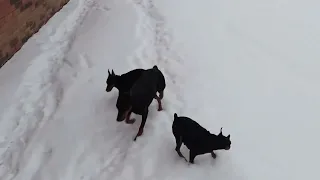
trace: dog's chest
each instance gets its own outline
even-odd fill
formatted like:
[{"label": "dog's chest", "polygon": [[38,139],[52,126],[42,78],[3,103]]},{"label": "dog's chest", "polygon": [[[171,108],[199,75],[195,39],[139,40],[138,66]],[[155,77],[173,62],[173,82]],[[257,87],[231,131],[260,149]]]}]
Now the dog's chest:
[{"label": "dog's chest", "polygon": [[204,153],[210,150],[210,143],[211,143],[209,139],[204,135],[195,134],[191,134],[188,136],[183,138],[183,143],[190,149],[196,150],[202,153],[202,152]]},{"label": "dog's chest", "polygon": [[137,107],[132,107],[132,112],[139,115],[142,115],[145,111],[143,108]]}]

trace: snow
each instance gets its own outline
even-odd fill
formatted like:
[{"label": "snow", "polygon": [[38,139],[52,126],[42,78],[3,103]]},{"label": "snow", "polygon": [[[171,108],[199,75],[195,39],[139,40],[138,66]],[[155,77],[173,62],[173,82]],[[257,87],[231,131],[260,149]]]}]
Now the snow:
[{"label": "snow", "polygon": [[[311,0],[303,1],[272,0],[267,2],[248,0],[243,1],[191,0],[72,0],[58,13],[13,56],[11,60],[0,69],[0,180],[29,180],[122,179],[175,179],[267,179],[320,179],[317,170],[320,147],[318,143],[320,110],[319,59],[320,25],[317,20],[320,2]],[[108,69],[113,69],[117,75],[135,68],[151,68],[155,63],[166,76],[167,85],[163,103],[164,111],[158,113],[156,100],[152,104],[143,135],[134,143],[133,139],[141,122],[141,117],[137,115],[137,122],[132,125],[116,122],[116,106],[117,90],[107,93],[105,89]],[[191,117],[213,133],[218,133],[222,126],[224,135],[231,134],[231,150],[219,151],[215,160],[209,154],[197,156],[194,165],[188,164],[175,153],[175,141],[171,131],[174,112]],[[182,145],[182,153],[188,158],[188,149]]]}]

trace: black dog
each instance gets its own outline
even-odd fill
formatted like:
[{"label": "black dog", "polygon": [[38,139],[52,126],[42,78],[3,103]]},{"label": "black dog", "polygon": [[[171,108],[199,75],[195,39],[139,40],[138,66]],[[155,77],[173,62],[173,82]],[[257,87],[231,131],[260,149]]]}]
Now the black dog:
[{"label": "black dog", "polygon": [[[111,74],[109,70],[108,71],[108,77],[106,82],[107,84],[106,91],[109,92],[115,87],[119,90],[119,94],[129,92],[135,82],[140,78],[142,73],[146,71],[145,69],[135,69],[121,75],[116,75],[113,70],[112,70]],[[159,69],[160,79],[157,85],[157,91],[159,94],[159,98],[156,94],[155,98],[158,102],[158,111],[161,111],[162,109],[161,101],[159,100],[163,99],[164,94],[164,90],[166,86],[165,79],[161,71]]]},{"label": "black dog", "polygon": [[231,148],[230,133],[226,138],[222,133],[222,129],[221,127],[219,135],[212,134],[196,122],[190,118],[182,116],[178,117],[178,115],[174,112],[174,120],[172,126],[172,131],[176,141],[176,147],[175,149],[180,157],[184,158],[187,162],[187,160],[182,154],[180,150],[182,143],[184,143],[190,151],[189,162],[193,164],[196,156],[202,154],[211,153],[212,157],[216,159],[216,154],[212,151],[221,149],[228,150]]},{"label": "black dog", "polygon": [[[132,87],[129,92],[120,93],[117,102],[117,108],[118,110],[117,121],[123,121],[125,118],[127,123],[131,124],[135,122],[135,119],[130,119],[131,112],[138,114],[142,116],[142,121],[137,134],[134,139],[134,142],[137,137],[142,135],[148,114],[148,108],[155,97],[157,98],[158,102],[160,102],[160,98],[156,96],[157,90],[162,85],[161,83],[163,75],[156,65],[153,68],[145,70],[141,75],[141,77],[136,81]],[[161,102],[160,105],[161,107]]]}]

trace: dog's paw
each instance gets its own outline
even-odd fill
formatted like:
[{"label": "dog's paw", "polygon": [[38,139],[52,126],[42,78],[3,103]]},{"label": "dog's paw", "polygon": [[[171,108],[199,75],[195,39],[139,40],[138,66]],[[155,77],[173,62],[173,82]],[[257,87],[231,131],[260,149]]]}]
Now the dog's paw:
[{"label": "dog's paw", "polygon": [[212,159],[216,159],[217,155],[215,153],[211,153],[211,156],[214,158]]},{"label": "dog's paw", "polygon": [[133,140],[136,141],[137,137],[141,136],[143,134],[143,130],[139,130],[137,134]]},{"label": "dog's paw", "polygon": [[187,163],[188,161],[184,156],[183,158]]},{"label": "dog's paw", "polygon": [[162,111],[163,109],[164,108],[160,107],[159,106],[158,111]]},{"label": "dog's paw", "polygon": [[137,136],[137,137],[142,135],[143,134],[143,130],[139,130]]},{"label": "dog's paw", "polygon": [[132,124],[137,120],[133,118],[131,119],[126,120],[127,125],[128,124]]}]

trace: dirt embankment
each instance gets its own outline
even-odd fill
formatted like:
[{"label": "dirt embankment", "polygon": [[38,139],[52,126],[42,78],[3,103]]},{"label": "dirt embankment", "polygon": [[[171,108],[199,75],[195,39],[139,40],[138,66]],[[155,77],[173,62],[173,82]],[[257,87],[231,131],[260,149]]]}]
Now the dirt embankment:
[{"label": "dirt embankment", "polygon": [[58,11],[70,0],[0,0],[0,68],[16,53],[31,36],[35,33]]}]

